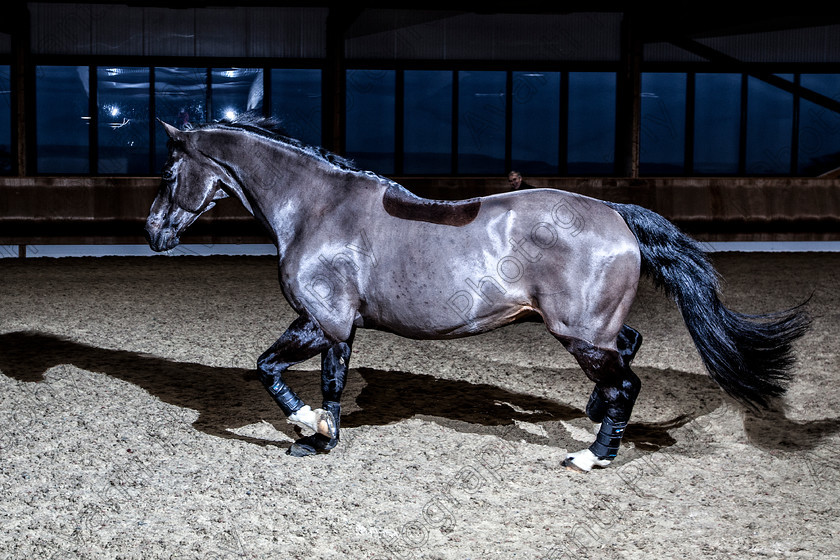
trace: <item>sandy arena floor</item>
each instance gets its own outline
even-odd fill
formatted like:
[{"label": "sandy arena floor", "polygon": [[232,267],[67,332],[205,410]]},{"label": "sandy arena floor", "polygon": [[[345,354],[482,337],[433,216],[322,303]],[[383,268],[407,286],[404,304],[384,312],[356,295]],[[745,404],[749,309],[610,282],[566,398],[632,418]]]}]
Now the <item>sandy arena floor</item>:
[{"label": "sandy arena floor", "polygon": [[[256,357],[280,335],[293,317],[278,288],[275,259],[259,257],[0,259],[0,559],[95,558],[154,559],[465,559],[838,558],[840,526],[840,384],[837,334],[840,330],[840,254],[727,254],[713,256],[725,280],[723,299],[740,312],[765,312],[792,306],[812,295],[813,330],[797,345],[799,361],[784,411],[756,417],[737,408],[707,377],[674,305],[644,283],[628,322],[646,336],[634,366],[644,385],[619,459],[609,468],[582,475],[561,468],[565,453],[586,447],[595,436],[583,410],[592,387],[573,360],[539,323],[520,324],[466,340],[418,342],[366,330],[357,334],[344,403],[342,444],[330,454],[296,460],[284,452],[297,435],[252,373]],[[287,380],[307,400],[319,404],[319,361],[315,359],[296,367]]]}]

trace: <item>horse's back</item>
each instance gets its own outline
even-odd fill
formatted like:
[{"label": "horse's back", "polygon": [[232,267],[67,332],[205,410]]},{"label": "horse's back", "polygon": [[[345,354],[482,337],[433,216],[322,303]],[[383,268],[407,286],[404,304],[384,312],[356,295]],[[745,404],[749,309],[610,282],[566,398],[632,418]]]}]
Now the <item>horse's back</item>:
[{"label": "horse's back", "polygon": [[556,247],[578,252],[588,252],[596,250],[600,253],[613,253],[638,252],[638,244],[623,218],[611,207],[599,200],[580,194],[554,189],[533,189],[499,194],[481,198],[481,211],[478,217],[489,221],[502,214],[516,215],[519,230],[528,234],[526,238],[541,248],[551,249]]}]

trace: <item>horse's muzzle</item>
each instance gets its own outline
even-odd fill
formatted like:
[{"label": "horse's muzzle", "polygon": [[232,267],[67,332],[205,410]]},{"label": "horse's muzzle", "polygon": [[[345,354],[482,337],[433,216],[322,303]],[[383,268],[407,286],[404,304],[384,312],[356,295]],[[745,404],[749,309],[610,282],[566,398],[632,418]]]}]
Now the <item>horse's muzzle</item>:
[{"label": "horse's muzzle", "polygon": [[147,241],[151,249],[156,252],[163,252],[171,249],[178,245],[179,239],[171,229],[161,227],[155,222],[149,220],[146,224],[144,233]]}]

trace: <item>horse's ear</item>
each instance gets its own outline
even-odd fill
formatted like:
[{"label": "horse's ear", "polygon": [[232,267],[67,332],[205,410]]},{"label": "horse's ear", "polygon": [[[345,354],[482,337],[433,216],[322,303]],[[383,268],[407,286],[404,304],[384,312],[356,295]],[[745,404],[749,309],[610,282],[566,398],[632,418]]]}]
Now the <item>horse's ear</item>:
[{"label": "horse's ear", "polygon": [[158,122],[162,124],[167,134],[172,140],[177,141],[183,141],[183,137],[182,132],[175,127],[163,121],[159,118],[157,118]]}]

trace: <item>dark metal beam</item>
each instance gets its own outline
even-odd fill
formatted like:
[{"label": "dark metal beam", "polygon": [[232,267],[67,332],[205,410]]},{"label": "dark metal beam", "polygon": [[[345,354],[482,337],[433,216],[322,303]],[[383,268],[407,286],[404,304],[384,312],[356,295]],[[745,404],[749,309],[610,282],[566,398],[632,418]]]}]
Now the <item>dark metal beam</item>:
[{"label": "dark metal beam", "polygon": [[616,99],[616,144],[615,173],[619,176],[635,178],[639,176],[641,109],[641,70],[643,46],[642,38],[638,21],[634,15],[628,13],[623,17],[621,31],[621,65],[617,76]]},{"label": "dark metal beam", "polygon": [[832,111],[840,113],[840,103],[836,100],[759,69],[749,64],[686,37],[668,36],[667,41],[682,49],[713,62],[729,67],[734,71],[750,75],[780,89],[799,96]]},{"label": "dark metal beam", "polygon": [[28,132],[34,130],[34,121],[31,116],[33,111],[28,110],[34,106],[34,69],[30,62],[31,51],[30,44],[30,22],[29,11],[26,5],[22,4],[14,6],[9,19],[14,22],[14,28],[11,34],[12,63],[11,68],[11,101],[13,109],[12,118],[12,135],[14,139],[12,148],[15,170],[18,176],[24,176],[28,174],[31,166],[27,155],[32,152],[29,147],[34,144],[34,136]]},{"label": "dark metal beam", "polygon": [[322,92],[324,101],[322,117],[323,143],[326,148],[336,153],[344,155],[345,151],[345,123],[344,119],[346,95],[346,80],[345,37],[350,26],[362,13],[362,9],[344,5],[331,7],[326,20],[326,61],[322,85]]}]

